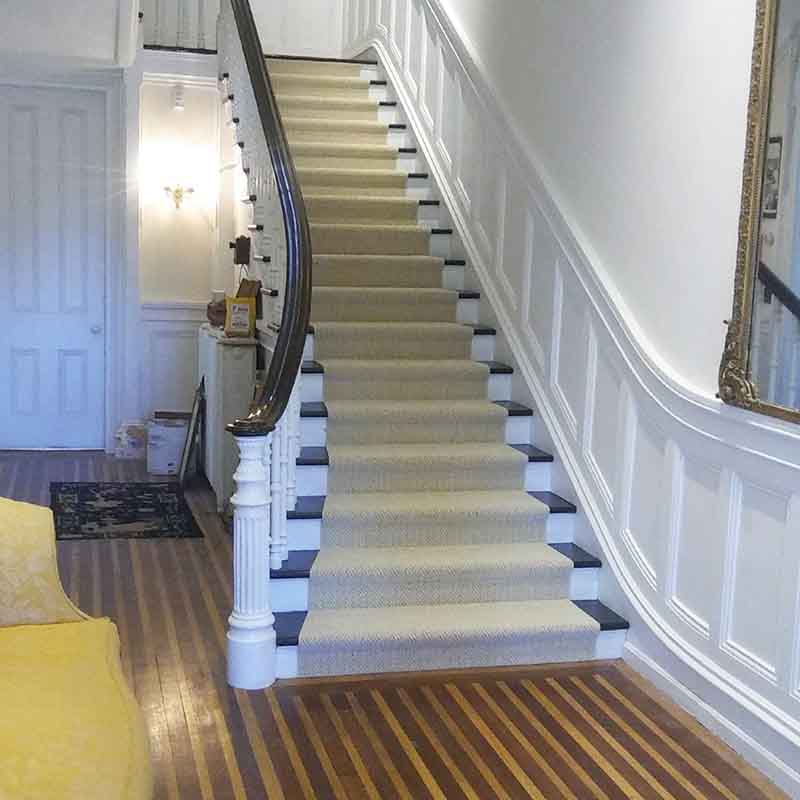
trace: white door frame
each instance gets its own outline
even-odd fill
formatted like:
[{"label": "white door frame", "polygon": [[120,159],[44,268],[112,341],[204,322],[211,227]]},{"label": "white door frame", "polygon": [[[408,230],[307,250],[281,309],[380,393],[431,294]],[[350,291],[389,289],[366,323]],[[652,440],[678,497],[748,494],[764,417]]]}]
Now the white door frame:
[{"label": "white door frame", "polygon": [[121,421],[129,415],[134,419],[138,410],[130,398],[138,393],[134,391],[138,365],[138,344],[135,338],[139,315],[137,276],[126,256],[125,215],[126,172],[124,134],[123,72],[119,69],[52,75],[32,69],[15,75],[5,75],[0,78],[0,86],[21,88],[66,89],[100,92],[104,95],[105,111],[105,162],[106,176],[104,300],[105,348],[105,404],[104,435],[106,451],[113,451],[115,431]]}]

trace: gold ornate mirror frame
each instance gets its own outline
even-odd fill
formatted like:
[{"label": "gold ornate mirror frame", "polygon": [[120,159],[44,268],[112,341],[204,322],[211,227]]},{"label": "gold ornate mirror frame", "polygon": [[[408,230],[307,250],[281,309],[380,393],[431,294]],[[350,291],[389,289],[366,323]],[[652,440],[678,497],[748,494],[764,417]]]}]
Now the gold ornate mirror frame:
[{"label": "gold ornate mirror frame", "polygon": [[768,133],[768,122],[778,4],[779,0],[758,0],[757,5],[748,112],[745,155],[732,315],[730,319],[719,374],[719,397],[728,404],[800,423],[800,411],[764,401],[758,395],[758,388],[749,376],[749,362],[752,312],[759,254],[759,232],[765,144]]}]

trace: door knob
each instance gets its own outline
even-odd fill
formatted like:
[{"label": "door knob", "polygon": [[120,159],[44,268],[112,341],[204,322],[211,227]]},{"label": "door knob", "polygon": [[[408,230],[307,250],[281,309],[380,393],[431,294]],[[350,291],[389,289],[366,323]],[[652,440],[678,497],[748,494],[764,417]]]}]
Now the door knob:
[{"label": "door knob", "polygon": [[91,333],[95,335],[96,335],[102,332],[102,326],[98,325],[92,325],[90,329]]}]

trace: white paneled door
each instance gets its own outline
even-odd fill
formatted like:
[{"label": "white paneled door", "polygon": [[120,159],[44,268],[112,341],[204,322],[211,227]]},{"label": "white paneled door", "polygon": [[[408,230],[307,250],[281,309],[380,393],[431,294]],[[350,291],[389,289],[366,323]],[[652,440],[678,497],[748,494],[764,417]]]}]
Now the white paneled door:
[{"label": "white paneled door", "polygon": [[102,448],[104,444],[105,379],[105,339],[106,159],[104,94],[90,91],[0,87],[0,448]]}]

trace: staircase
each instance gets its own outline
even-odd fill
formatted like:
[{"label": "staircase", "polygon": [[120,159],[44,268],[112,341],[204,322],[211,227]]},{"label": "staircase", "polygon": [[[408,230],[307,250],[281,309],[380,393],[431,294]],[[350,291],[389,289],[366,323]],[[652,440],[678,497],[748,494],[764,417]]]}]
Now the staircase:
[{"label": "staircase", "polygon": [[533,446],[534,413],[511,398],[513,367],[494,361],[495,329],[479,324],[480,293],[466,288],[467,265],[399,109],[376,62],[268,58],[268,66],[309,217],[314,257],[312,319],[302,365],[301,449],[297,464],[298,503],[288,515],[289,559],[269,576],[278,648],[278,675],[288,677],[490,666],[619,657],[628,623],[596,600],[600,560],[571,543],[576,507],[549,491],[552,456]]}]

